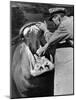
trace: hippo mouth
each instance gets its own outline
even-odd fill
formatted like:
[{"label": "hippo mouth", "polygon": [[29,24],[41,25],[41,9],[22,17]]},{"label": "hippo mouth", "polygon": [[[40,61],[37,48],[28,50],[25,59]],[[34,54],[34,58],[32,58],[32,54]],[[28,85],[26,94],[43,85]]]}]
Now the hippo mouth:
[{"label": "hippo mouth", "polygon": [[33,77],[38,76],[46,72],[50,71],[54,68],[54,64],[46,58],[44,57],[46,56],[40,57],[39,57],[36,55],[34,55],[35,58],[35,62],[34,67],[32,64],[33,68],[31,68],[31,72],[30,70],[32,76],[35,76]]}]

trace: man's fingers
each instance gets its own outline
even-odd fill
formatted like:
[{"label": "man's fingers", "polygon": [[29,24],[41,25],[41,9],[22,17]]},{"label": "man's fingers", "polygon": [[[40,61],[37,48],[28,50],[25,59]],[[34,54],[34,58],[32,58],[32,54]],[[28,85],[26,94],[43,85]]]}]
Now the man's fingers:
[{"label": "man's fingers", "polygon": [[66,30],[66,28],[64,27],[60,27],[59,30]]},{"label": "man's fingers", "polygon": [[67,33],[67,31],[65,30],[57,30],[56,33],[62,34],[63,33]]},{"label": "man's fingers", "polygon": [[45,20],[43,24],[43,22],[39,22],[35,25],[46,25],[46,24]]},{"label": "man's fingers", "polygon": [[62,33],[67,33],[67,30],[64,28],[58,30],[55,32]]},{"label": "man's fingers", "polygon": [[43,22],[39,22],[35,25],[41,25],[42,23]]},{"label": "man's fingers", "polygon": [[38,23],[35,25],[39,28],[41,24],[42,23]]},{"label": "man's fingers", "polygon": [[63,30],[65,31],[60,31],[60,33],[67,33],[67,31]]}]

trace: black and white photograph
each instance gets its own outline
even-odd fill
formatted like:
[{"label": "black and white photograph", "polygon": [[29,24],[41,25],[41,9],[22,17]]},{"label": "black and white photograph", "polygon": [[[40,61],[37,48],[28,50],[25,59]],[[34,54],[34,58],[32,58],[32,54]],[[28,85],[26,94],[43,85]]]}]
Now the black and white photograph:
[{"label": "black and white photograph", "polygon": [[10,98],[14,99],[19,98],[29,98],[46,97],[59,96],[63,96],[74,95],[74,5],[68,4],[64,4],[46,3],[42,3],[18,1],[10,1]]}]

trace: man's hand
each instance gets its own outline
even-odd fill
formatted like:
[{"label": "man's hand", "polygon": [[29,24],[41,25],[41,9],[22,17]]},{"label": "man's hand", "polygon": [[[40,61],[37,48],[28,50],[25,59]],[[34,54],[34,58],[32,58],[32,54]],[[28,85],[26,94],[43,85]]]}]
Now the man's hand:
[{"label": "man's hand", "polygon": [[38,52],[36,52],[38,56],[41,56],[42,52],[44,55],[45,51],[44,47],[40,47],[37,51]]},{"label": "man's hand", "polygon": [[47,29],[47,25],[45,21],[44,20],[44,24],[43,22],[39,22],[35,25],[45,32]]},{"label": "man's hand", "polygon": [[74,48],[74,41],[72,40],[68,40],[68,43],[72,46],[70,47]]}]

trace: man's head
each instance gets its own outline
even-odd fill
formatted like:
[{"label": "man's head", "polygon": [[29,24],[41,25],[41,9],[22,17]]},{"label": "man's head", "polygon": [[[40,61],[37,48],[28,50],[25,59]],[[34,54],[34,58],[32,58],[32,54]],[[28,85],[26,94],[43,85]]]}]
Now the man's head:
[{"label": "man's head", "polygon": [[51,22],[51,20],[57,25],[59,25],[61,23],[61,19],[65,14],[66,13],[65,8],[51,8],[49,9],[50,15],[49,21],[50,20]]}]

